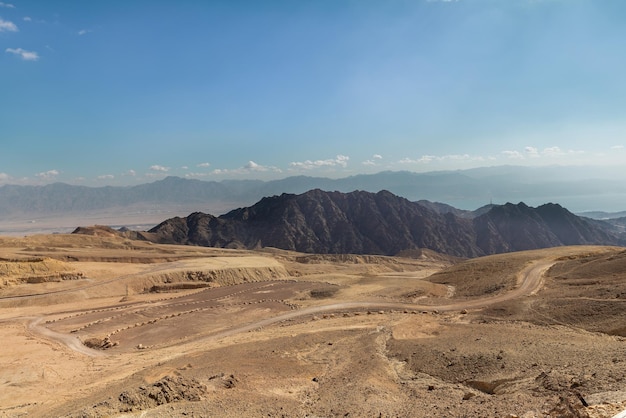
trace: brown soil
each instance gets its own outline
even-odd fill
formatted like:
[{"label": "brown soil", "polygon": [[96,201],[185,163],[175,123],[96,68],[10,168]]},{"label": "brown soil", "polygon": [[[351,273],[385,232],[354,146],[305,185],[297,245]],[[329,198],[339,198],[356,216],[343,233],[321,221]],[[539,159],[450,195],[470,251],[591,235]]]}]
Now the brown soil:
[{"label": "brown soil", "polygon": [[[0,362],[0,416],[73,417],[138,416],[255,416],[507,417],[580,416],[609,417],[626,407],[624,314],[626,253],[619,247],[570,247],[495,256],[461,262],[425,251],[410,258],[306,255],[271,249],[256,252],[156,245],[114,237],[56,235],[0,239],[0,256],[8,263],[27,263],[5,274],[6,285],[0,289],[0,335],[4,344]],[[18,279],[25,267],[35,269],[44,262],[78,276],[77,280],[30,282]]]}]

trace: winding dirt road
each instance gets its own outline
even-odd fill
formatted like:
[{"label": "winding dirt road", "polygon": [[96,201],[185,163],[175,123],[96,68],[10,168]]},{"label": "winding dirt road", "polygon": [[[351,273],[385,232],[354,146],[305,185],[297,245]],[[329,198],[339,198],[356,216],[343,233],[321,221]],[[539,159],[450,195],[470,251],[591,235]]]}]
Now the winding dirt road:
[{"label": "winding dirt road", "polygon": [[447,304],[435,305],[421,305],[408,303],[355,301],[317,306],[301,309],[261,320],[245,325],[237,327],[209,336],[202,340],[215,340],[246,332],[303,316],[356,309],[368,309],[372,310],[393,309],[416,311],[439,311],[444,312],[483,308],[493,304],[499,303],[535,293],[543,286],[543,274],[556,262],[549,260],[541,260],[531,264],[520,272],[522,282],[512,291],[494,296],[466,301],[460,301]]},{"label": "winding dirt road", "polygon": [[104,355],[103,352],[89,348],[82,343],[77,336],[70,335],[56,332],[45,327],[46,326],[39,325],[43,318],[41,316],[30,322],[28,327],[30,331],[52,340],[62,343],[69,348],[74,351],[88,356],[95,357]]},{"label": "winding dirt road", "polygon": [[[199,339],[199,341],[215,341],[238,334],[269,326],[280,322],[310,315],[360,309],[377,310],[382,310],[437,311],[444,312],[484,308],[488,306],[536,293],[541,287],[543,283],[543,275],[555,262],[550,259],[542,259],[532,263],[520,272],[517,287],[511,291],[493,296],[470,300],[456,301],[447,304],[429,305],[394,302],[382,302],[360,301],[336,303],[300,309],[231,328]],[[59,342],[74,351],[89,356],[103,356],[103,352],[85,347],[76,336],[69,335],[53,331],[39,324],[43,318],[39,317],[30,323],[29,328],[35,333],[45,338]]]}]

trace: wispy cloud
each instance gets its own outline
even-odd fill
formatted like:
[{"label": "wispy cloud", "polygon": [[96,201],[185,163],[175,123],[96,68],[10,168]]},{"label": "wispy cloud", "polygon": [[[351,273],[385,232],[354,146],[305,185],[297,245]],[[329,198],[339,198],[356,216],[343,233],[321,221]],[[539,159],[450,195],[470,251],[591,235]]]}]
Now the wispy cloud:
[{"label": "wispy cloud", "polygon": [[159,165],[152,165],[150,168],[150,170],[158,172],[168,172],[170,169],[170,167],[167,167]]},{"label": "wispy cloud", "polygon": [[93,31],[86,29],[82,29],[77,32],[77,34],[80,36],[82,36],[88,33],[90,33]]},{"label": "wispy cloud", "polygon": [[466,161],[481,162],[486,160],[488,158],[481,156],[474,156],[467,154],[451,154],[447,155],[440,156],[428,155],[424,155],[416,159],[408,158],[404,158],[399,161],[400,164],[428,164],[432,162],[448,162],[453,161],[457,162],[462,161]]},{"label": "wispy cloud", "polygon": [[196,167],[203,168],[209,167],[211,164],[207,162],[203,162],[205,163],[200,163],[196,165]]},{"label": "wispy cloud", "polygon": [[288,164],[291,169],[310,170],[319,168],[330,167],[340,167],[344,168],[348,166],[349,157],[344,155],[338,155],[333,159],[319,160],[311,161],[313,160],[308,160],[301,162],[292,162]]},{"label": "wispy cloud", "polygon": [[60,173],[58,170],[55,169],[44,172],[41,172],[35,175],[40,179],[43,180],[51,180],[57,177]]},{"label": "wispy cloud", "polygon": [[543,150],[543,154],[546,155],[552,156],[557,155],[563,155],[563,151],[557,146],[553,147],[546,148]]},{"label": "wispy cloud", "polygon": [[28,16],[24,16],[26,17],[23,17],[23,20],[27,22],[32,22],[32,18]]},{"label": "wispy cloud", "polygon": [[383,157],[379,154],[374,154],[371,159],[366,160],[362,162],[363,165],[370,166],[377,166],[379,165],[379,161],[383,159]]},{"label": "wispy cloud", "polygon": [[504,157],[508,159],[521,160],[530,159],[537,159],[542,158],[546,159],[579,155],[584,154],[584,151],[576,150],[562,150],[559,146],[548,147],[541,150],[532,146],[525,147],[523,152],[516,150],[507,150],[500,152]]},{"label": "wispy cloud", "polygon": [[527,156],[528,155],[530,157],[538,157],[539,155],[539,150],[536,148],[531,146],[527,146],[524,150]]},{"label": "wispy cloud", "polygon": [[1,172],[0,173],[0,182],[5,182],[9,180],[10,178],[10,177],[7,173]]},{"label": "wispy cloud", "polygon": [[107,174],[103,175],[97,176],[97,180],[110,180],[115,178],[115,176],[111,174]]},{"label": "wispy cloud", "polygon": [[40,58],[39,57],[38,53],[33,51],[28,51],[21,48],[6,48],[5,52],[14,54],[20,56],[23,60],[30,61],[36,61]]},{"label": "wispy cloud", "polygon": [[6,21],[1,18],[0,19],[0,32],[17,32],[18,28],[14,23],[10,21]]},{"label": "wispy cloud", "polygon": [[437,157],[430,155],[424,155],[417,159],[408,158],[408,157],[403,158],[398,162],[401,164],[425,164],[429,163],[434,160],[438,158]]},{"label": "wispy cloud", "polygon": [[259,164],[253,161],[248,161],[248,163],[243,166],[235,169],[216,169],[211,172],[211,174],[218,175],[237,175],[255,173],[265,173],[267,172],[280,173],[283,171],[279,168],[274,166],[267,166]]},{"label": "wispy cloud", "polygon": [[9,8],[13,9],[16,7],[12,4],[8,3],[0,2],[0,8]]},{"label": "wispy cloud", "polygon": [[506,151],[502,151],[502,156],[503,154],[506,158],[511,159],[520,160],[525,158],[523,154],[521,152],[514,150],[504,150]]},{"label": "wispy cloud", "polygon": [[253,161],[248,161],[248,162],[243,168],[248,171],[269,171],[280,170],[274,167],[266,166],[265,166],[258,164]]},{"label": "wispy cloud", "polygon": [[135,170],[131,169],[127,171],[123,173],[122,172],[122,176],[128,176],[135,177],[137,173],[136,172]]},{"label": "wispy cloud", "polygon": [[210,176],[213,173],[205,172],[188,172],[190,173],[185,173],[184,176],[186,178],[201,178]]}]

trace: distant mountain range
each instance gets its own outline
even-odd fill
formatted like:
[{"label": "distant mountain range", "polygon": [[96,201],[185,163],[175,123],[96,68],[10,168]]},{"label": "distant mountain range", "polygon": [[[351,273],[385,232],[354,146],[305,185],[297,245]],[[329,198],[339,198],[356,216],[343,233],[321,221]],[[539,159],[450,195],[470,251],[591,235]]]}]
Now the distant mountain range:
[{"label": "distant mountain range", "polygon": [[285,194],[264,198],[252,206],[234,210],[218,217],[198,212],[185,217],[176,217],[164,221],[140,237],[159,243],[186,244],[230,248],[252,248],[271,247],[310,253],[349,253],[394,255],[406,250],[425,248],[454,256],[473,257],[497,253],[578,244],[622,245],[624,241],[609,223],[579,217],[557,204],[547,204],[534,208],[523,204],[491,205],[473,212],[461,211],[444,205],[427,202],[413,202],[386,191],[375,193],[357,191],[348,193],[330,192],[315,189],[302,194]]},{"label": "distant mountain range", "polygon": [[[74,214],[78,215],[111,209],[121,213],[132,211],[136,213],[154,211],[181,215],[196,211],[223,213],[235,208],[251,205],[263,197],[291,193],[299,194],[314,189],[347,193],[357,190],[375,192],[386,190],[413,201],[424,200],[443,203],[467,210],[471,210],[490,203],[525,202],[532,206],[554,201],[576,211],[595,210],[626,210],[626,183],[616,180],[596,180],[583,178],[577,168],[551,167],[538,168],[503,166],[459,171],[421,173],[405,172],[382,172],[377,174],[359,175],[339,179],[299,176],[271,181],[244,180],[206,181],[170,177],[151,183],[125,187],[87,187],[58,183],[42,186],[0,185],[0,219],[15,218],[27,219],[39,215]],[[605,212],[595,212],[588,215],[606,218],[617,217]]]}]

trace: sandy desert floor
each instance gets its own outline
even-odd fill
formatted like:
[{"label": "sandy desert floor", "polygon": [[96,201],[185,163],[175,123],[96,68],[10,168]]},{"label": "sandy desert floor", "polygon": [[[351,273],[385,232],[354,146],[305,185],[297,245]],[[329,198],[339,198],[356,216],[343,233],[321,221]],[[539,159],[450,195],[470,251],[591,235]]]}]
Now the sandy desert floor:
[{"label": "sandy desert floor", "polygon": [[137,417],[185,416],[322,417],[521,417],[568,416],[610,417],[626,407],[626,251],[620,247],[568,247],[508,254],[463,261],[424,251],[410,258],[343,255],[308,255],[277,250],[245,251],[158,245],[111,236],[43,235],[23,238],[0,238],[0,416]]}]

